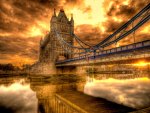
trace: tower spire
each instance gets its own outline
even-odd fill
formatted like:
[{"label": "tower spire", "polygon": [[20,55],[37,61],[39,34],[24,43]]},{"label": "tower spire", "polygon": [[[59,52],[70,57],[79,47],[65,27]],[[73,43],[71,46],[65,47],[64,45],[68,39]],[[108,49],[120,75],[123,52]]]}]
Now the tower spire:
[{"label": "tower spire", "polygon": [[63,6],[61,6],[60,11],[63,12],[64,12]]},{"label": "tower spire", "polygon": [[42,44],[43,38],[41,36],[40,42],[40,46]]},{"label": "tower spire", "polygon": [[56,9],[54,7],[54,16],[56,16]]},{"label": "tower spire", "polygon": [[71,12],[71,20],[73,20],[73,14]]}]

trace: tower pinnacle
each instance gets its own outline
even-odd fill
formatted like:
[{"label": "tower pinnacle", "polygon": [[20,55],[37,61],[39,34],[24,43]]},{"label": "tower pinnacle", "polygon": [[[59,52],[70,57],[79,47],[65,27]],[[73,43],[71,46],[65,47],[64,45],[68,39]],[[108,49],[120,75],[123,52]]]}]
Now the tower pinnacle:
[{"label": "tower pinnacle", "polygon": [[60,9],[61,12],[64,12],[64,10],[62,6]]},{"label": "tower pinnacle", "polygon": [[71,14],[71,20],[73,20],[73,14]]},{"label": "tower pinnacle", "polygon": [[54,7],[54,16],[56,16],[56,9]]}]

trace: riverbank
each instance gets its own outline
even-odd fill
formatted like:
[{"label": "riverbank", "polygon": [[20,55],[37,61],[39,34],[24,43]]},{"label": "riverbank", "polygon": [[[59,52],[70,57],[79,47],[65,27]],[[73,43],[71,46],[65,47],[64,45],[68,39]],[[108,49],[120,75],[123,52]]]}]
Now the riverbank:
[{"label": "riverbank", "polygon": [[0,78],[6,77],[10,77],[21,76],[28,76],[29,74],[25,72],[7,72],[5,73],[0,73]]}]

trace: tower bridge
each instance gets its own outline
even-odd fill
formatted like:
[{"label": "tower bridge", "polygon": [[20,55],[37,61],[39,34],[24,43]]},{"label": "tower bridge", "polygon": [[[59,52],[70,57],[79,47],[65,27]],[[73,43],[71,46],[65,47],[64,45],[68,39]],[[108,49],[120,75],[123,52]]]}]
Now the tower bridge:
[{"label": "tower bridge", "polygon": [[[49,73],[72,72],[81,72],[81,69],[82,70],[86,71],[86,67],[96,65],[94,66],[100,67],[112,65],[125,64],[127,65],[136,63],[141,61],[148,62],[150,61],[150,39],[142,40],[144,41],[136,42],[136,41],[135,31],[138,29],[143,25],[148,22],[149,22],[150,16],[150,3],[147,5],[128,21],[114,32],[107,37],[96,45],[92,45],[80,39],[74,32],[74,22],[73,15],[72,15],[70,21],[67,17],[64,10],[62,8],[57,16],[55,9],[52,17],[50,21],[50,32],[40,41],[39,54],[39,61],[35,63],[32,67],[32,71],[34,71],[44,73]],[[113,48],[111,48],[113,44],[117,45],[117,43],[125,38],[131,34],[133,38],[133,40],[134,40],[132,44],[127,45]],[[78,45],[74,45],[75,42]],[[111,49],[106,49],[109,47]]]}]

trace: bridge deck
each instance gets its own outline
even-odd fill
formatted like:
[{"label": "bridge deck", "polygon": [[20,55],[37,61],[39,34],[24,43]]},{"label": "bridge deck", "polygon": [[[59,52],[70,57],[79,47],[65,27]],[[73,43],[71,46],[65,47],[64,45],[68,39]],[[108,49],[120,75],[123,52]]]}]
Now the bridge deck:
[{"label": "bridge deck", "polygon": [[141,59],[149,59],[150,57],[150,40],[148,40],[146,41],[140,42],[133,44],[128,45],[115,48],[102,51],[102,52],[95,53],[95,55],[91,55],[87,57],[86,55],[80,56],[81,57],[77,57],[70,59],[68,59],[61,61],[56,62],[56,66],[61,66],[78,65],[87,65],[87,59],[89,59],[89,64],[93,64],[93,61],[91,60],[96,60],[95,64],[96,63],[101,63],[101,64],[113,62],[113,63],[117,61],[117,62],[119,61],[123,62],[121,61],[127,61],[129,60],[134,62],[134,60]]},{"label": "bridge deck", "polygon": [[60,93],[57,93],[62,97],[66,99],[72,103],[78,106],[82,109],[86,111],[88,113],[124,113],[134,111],[134,109],[121,105],[111,102],[101,98],[92,97],[84,94],[85,93],[74,91],[70,91],[64,92],[64,91]]}]

